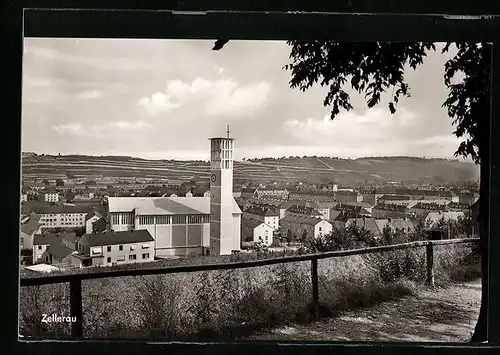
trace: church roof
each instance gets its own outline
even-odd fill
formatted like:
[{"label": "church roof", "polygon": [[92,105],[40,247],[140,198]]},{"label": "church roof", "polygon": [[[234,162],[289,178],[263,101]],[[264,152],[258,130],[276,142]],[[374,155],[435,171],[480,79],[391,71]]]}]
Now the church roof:
[{"label": "church roof", "polygon": [[[130,212],[135,210],[137,215],[166,215],[189,214],[210,214],[210,197],[177,197],[173,198],[167,197],[108,197],[108,207],[110,213],[121,212]],[[241,210],[233,197],[232,201],[233,205],[233,213],[237,213],[241,214]]]}]

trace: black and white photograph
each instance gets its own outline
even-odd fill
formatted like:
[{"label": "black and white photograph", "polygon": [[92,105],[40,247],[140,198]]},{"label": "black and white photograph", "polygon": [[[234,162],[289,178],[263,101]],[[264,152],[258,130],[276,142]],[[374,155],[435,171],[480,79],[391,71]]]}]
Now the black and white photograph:
[{"label": "black and white photograph", "polygon": [[20,277],[28,283],[19,289],[19,339],[148,339],[185,342],[230,341],[470,342],[481,308],[481,267],[479,246],[479,135],[476,120],[489,120],[490,46],[476,43],[281,41],[246,40],[38,38],[24,38],[21,136]]}]

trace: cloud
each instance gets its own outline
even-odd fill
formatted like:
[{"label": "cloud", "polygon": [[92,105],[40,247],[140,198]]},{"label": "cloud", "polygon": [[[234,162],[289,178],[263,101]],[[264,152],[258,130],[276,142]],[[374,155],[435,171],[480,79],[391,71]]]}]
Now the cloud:
[{"label": "cloud", "polygon": [[157,92],[150,97],[144,97],[139,100],[136,105],[141,108],[144,108],[147,113],[151,115],[155,116],[161,113],[165,113],[170,111],[173,109],[180,107],[180,105],[175,103],[171,102],[171,95],[167,95],[161,92]]},{"label": "cloud", "polygon": [[26,77],[25,80],[24,85],[28,87],[41,88],[46,88],[52,86],[54,86],[60,84],[65,83],[65,80],[61,79],[48,78],[38,77]]},{"label": "cloud", "polygon": [[86,90],[88,91],[84,91],[78,94],[78,97],[82,99],[94,99],[98,98],[102,96],[102,92],[97,90]]},{"label": "cloud", "polygon": [[310,151],[317,150],[323,152],[329,151],[334,156],[347,156],[354,157],[358,156],[416,154],[431,156],[452,156],[461,141],[451,133],[447,135],[415,135],[415,127],[421,123],[420,116],[403,108],[399,109],[397,114],[393,115],[383,108],[368,109],[363,115],[352,112],[342,112],[332,121],[328,115],[321,119],[308,118],[303,120],[294,119],[283,122],[283,127],[286,133],[296,140],[298,146],[304,146],[299,150]]},{"label": "cloud", "polygon": [[110,123],[111,127],[123,130],[147,129],[152,128],[151,124],[144,121],[129,122],[123,121],[117,121],[119,122],[114,122]]},{"label": "cloud", "polygon": [[168,81],[165,93],[157,92],[149,97],[143,97],[137,102],[137,106],[145,109],[148,114],[155,115],[166,112],[185,106],[189,104],[198,107],[202,107],[206,114],[214,116],[224,115],[239,116],[247,116],[252,114],[265,105],[268,100],[271,90],[271,85],[264,81],[243,86],[232,80],[226,79],[211,81],[202,78],[198,78],[189,83],[178,80]]},{"label": "cloud", "polygon": [[214,65],[214,70],[218,72],[220,74],[222,74],[224,72],[224,68],[223,67],[215,66]]},{"label": "cloud", "polygon": [[105,138],[117,133],[120,131],[132,131],[148,129],[152,128],[152,124],[142,121],[129,122],[125,121],[117,121],[102,125],[94,125],[88,128],[83,127],[80,123],[68,124],[63,124],[52,127],[54,130],[61,135],[70,135],[86,137],[98,137]]},{"label": "cloud", "polygon": [[56,132],[60,134],[66,134],[81,135],[85,133],[85,131],[81,124],[77,123],[78,124],[64,124],[58,125],[53,127]]}]

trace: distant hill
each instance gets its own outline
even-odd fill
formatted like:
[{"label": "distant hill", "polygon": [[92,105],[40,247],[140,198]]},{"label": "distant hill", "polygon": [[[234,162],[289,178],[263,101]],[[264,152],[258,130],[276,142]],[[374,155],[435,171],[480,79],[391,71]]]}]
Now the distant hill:
[{"label": "distant hill", "polygon": [[[287,181],[305,180],[315,183],[326,183],[334,180],[337,184],[375,183],[394,181],[408,183],[439,183],[463,182],[479,179],[479,168],[475,164],[451,159],[428,159],[412,157],[372,157],[353,159],[346,159],[327,157],[286,157],[281,158],[265,158],[234,162],[234,179],[266,181],[270,180]],[[209,180],[209,161],[149,160],[131,157],[109,156],[87,156],[71,155],[67,156],[23,155],[22,160],[22,175],[43,174],[60,174],[126,177],[124,176],[149,177],[158,177],[170,179],[187,180],[194,176]]]}]

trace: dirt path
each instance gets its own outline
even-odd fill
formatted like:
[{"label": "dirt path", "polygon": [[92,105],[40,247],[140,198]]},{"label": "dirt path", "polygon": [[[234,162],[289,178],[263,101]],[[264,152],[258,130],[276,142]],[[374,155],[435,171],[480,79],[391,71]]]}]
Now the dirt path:
[{"label": "dirt path", "polygon": [[471,282],[456,284],[444,289],[428,289],[419,291],[416,295],[382,303],[374,307],[345,312],[337,318],[326,319],[309,325],[295,325],[276,329],[251,336],[250,339],[269,340],[324,340],[351,341],[406,341],[449,342],[466,342],[470,339],[479,314],[481,291],[481,279]]}]

